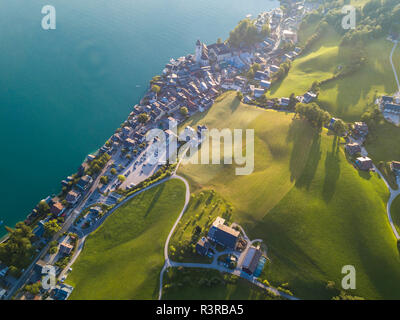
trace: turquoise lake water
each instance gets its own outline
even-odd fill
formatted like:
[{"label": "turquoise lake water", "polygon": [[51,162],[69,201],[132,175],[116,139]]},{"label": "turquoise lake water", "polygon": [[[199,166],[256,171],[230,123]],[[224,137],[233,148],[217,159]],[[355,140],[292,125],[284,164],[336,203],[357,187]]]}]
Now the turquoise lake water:
[{"label": "turquoise lake water", "polygon": [[[60,180],[75,172],[88,153],[99,148],[127,116],[132,106],[139,101],[150,79],[161,71],[170,58],[193,53],[196,39],[200,39],[207,43],[215,42],[218,37],[225,39],[233,27],[248,14],[256,15],[260,12],[279,6],[278,1],[262,0],[117,0],[34,0],[1,0],[0,5],[0,122],[1,150],[0,165],[1,171],[0,198],[1,202],[0,219],[7,225],[12,226],[18,221],[24,219],[38,201],[50,194],[57,193],[61,190]],[[56,8],[57,30],[44,31],[41,27],[42,7],[49,4]],[[0,236],[5,233],[1,229]]]}]

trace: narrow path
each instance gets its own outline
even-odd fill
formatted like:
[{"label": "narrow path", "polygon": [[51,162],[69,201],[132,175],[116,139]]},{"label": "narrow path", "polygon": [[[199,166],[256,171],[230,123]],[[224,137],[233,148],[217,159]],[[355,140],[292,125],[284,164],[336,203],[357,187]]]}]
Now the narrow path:
[{"label": "narrow path", "polygon": [[[391,206],[395,198],[396,199],[400,194],[400,187],[396,190],[392,189],[392,188],[378,168],[373,164],[374,169],[379,175],[386,185],[389,190],[390,194],[389,200],[388,200],[386,209],[389,222],[390,225],[395,236],[397,240],[400,240],[400,236],[393,221],[391,214]],[[368,156],[368,153],[365,147],[361,147],[361,153],[364,157]]]},{"label": "narrow path", "polygon": [[[165,262],[163,267],[160,273],[159,292],[159,301],[162,297],[163,281],[164,274],[168,267],[174,267],[199,268],[219,270],[221,272],[229,273],[243,278],[263,289],[273,293],[275,295],[284,297],[290,300],[298,300],[298,298],[292,296],[280,291],[275,288],[267,286],[260,282],[252,276],[246,276],[237,268],[233,270],[224,267],[218,264],[217,258],[220,254],[214,258],[212,263],[208,264],[198,263],[182,263],[171,261],[168,254],[169,242],[175,230],[185,211],[190,200],[190,188],[189,184],[186,179],[176,174],[176,170],[179,168],[180,161],[173,175],[171,178],[179,179],[185,183],[186,189],[185,204],[177,219],[168,236],[165,243],[164,250],[164,254]],[[235,223],[234,225],[238,226],[241,230],[247,240],[249,240],[245,232],[241,226]],[[261,239],[257,239],[250,242],[251,244],[257,241],[262,241]]]},{"label": "narrow path", "polygon": [[391,206],[395,198],[396,199],[400,194],[400,188],[396,190],[392,189],[388,182],[387,182],[385,178],[378,168],[374,165],[375,170],[379,175],[385,183],[389,190],[390,194],[389,200],[388,200],[386,209],[389,222],[390,225],[395,236],[397,240],[400,240],[400,236],[394,223],[391,214]]},{"label": "narrow path", "polygon": [[399,80],[394,63],[393,62],[393,55],[397,46],[398,42],[397,40],[395,41],[391,41],[395,43],[394,44],[393,48],[390,54],[390,61],[394,74],[397,83],[398,91],[399,93],[400,91],[400,84]]}]

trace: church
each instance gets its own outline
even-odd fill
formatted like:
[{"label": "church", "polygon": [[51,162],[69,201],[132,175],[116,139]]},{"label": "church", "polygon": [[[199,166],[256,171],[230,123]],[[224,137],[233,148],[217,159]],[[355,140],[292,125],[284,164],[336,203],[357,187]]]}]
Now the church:
[{"label": "church", "polygon": [[210,65],[210,62],[219,62],[224,61],[232,57],[231,51],[228,46],[223,43],[216,43],[208,46],[203,43],[199,40],[196,42],[195,61],[202,66]]}]

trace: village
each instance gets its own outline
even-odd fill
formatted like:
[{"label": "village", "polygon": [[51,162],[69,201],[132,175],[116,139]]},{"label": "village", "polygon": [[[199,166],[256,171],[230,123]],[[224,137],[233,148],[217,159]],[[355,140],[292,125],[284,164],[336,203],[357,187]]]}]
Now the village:
[{"label": "village", "polygon": [[[262,41],[252,46],[233,48],[223,41],[208,45],[198,40],[194,46],[194,54],[170,60],[160,75],[153,77],[149,89],[139,103],[134,106],[127,119],[95,154],[90,154],[75,174],[62,181],[63,193],[46,197],[30,214],[25,221],[33,230],[37,255],[29,269],[23,271],[19,279],[11,275],[8,266],[0,264],[0,299],[13,297],[19,288],[28,286],[29,290],[19,290],[18,299],[44,299],[66,300],[74,288],[63,283],[71,270],[71,259],[79,248],[79,239],[97,227],[108,210],[120,202],[124,195],[152,177],[162,166],[158,163],[152,164],[146,156],[151,145],[146,139],[146,133],[155,128],[161,128],[167,137],[172,134],[171,127],[176,128],[188,118],[196,114],[205,112],[213,105],[216,98],[225,91],[234,90],[242,94],[244,103],[260,105],[257,101],[271,88],[274,75],[282,70],[282,65],[291,62],[302,52],[296,45],[298,28],[304,15],[314,9],[312,4],[300,1],[294,4],[286,16],[280,8],[259,14],[254,23],[260,31],[264,25],[268,24],[270,32]],[[261,240],[250,241],[241,228],[235,224],[227,226],[222,218],[218,217],[206,235],[197,242],[196,251],[199,255],[213,257],[227,268],[257,278],[267,259],[266,252],[261,247]],[[362,145],[368,134],[368,126],[363,122],[354,122],[345,149],[358,169],[367,171],[374,170],[374,165]],[[400,98],[384,96],[378,101],[385,119],[400,124]],[[43,268],[48,265],[55,266],[58,281],[57,286],[48,292],[42,288],[32,288],[42,277]],[[277,100],[266,100],[262,107],[284,110],[291,104],[291,97],[282,97]],[[296,102],[308,104],[317,99],[318,93],[309,91],[295,98]],[[392,161],[391,168],[400,186],[400,161]],[[196,128],[187,126],[183,129],[199,136],[206,127],[201,125]],[[256,64],[257,69],[249,80],[248,71]],[[223,250],[218,252],[216,245],[222,246]]]}]

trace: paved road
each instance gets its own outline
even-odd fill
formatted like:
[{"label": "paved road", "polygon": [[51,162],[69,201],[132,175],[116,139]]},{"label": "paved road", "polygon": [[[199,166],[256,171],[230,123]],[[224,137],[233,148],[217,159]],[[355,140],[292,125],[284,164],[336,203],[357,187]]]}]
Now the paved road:
[{"label": "paved road", "polygon": [[97,188],[101,177],[108,168],[109,164],[108,163],[96,179],[92,186],[86,194],[80,201],[77,205],[66,211],[66,215],[67,217],[60,231],[49,240],[45,246],[35,258],[31,264],[29,265],[21,276],[11,289],[10,289],[5,297],[5,301],[11,299],[17,290],[22,287],[31,276],[34,267],[37,262],[45,256],[50,246],[51,242],[58,239],[63,233],[68,231],[72,224],[79,214],[80,211],[84,206],[86,202],[90,196]]},{"label": "paved road", "polygon": [[[383,175],[379,169],[374,165],[373,166],[375,171],[377,172],[384,182],[389,190],[390,194],[389,200],[388,200],[386,209],[389,222],[389,223],[396,238],[398,241],[400,238],[400,236],[393,221],[391,214],[391,206],[395,198],[396,199],[400,194],[400,184],[398,189],[397,190],[393,189],[392,188]],[[365,157],[369,155],[365,147],[361,147],[361,155]]]},{"label": "paved road", "polygon": [[399,93],[400,91],[400,84],[399,79],[397,74],[396,69],[393,62],[393,55],[398,43],[398,41],[391,41],[395,43],[394,44],[393,48],[390,54],[390,61],[394,74],[397,83],[398,91]]},{"label": "paved road", "polygon": [[390,192],[390,196],[388,201],[387,204],[387,214],[389,222],[390,225],[395,236],[397,240],[400,240],[400,236],[394,223],[392,219],[391,212],[391,206],[395,198],[396,199],[400,194],[400,187],[396,190],[392,189],[388,182],[387,182],[385,178],[378,168],[374,165],[375,170],[380,176],[385,183],[388,188]]},{"label": "paved road", "polygon": [[[164,253],[165,263],[160,273],[159,292],[159,301],[162,297],[163,281],[164,274],[168,267],[174,267],[201,268],[208,269],[212,269],[231,274],[244,278],[263,289],[273,293],[278,296],[282,296],[291,300],[297,300],[299,299],[283,292],[281,292],[274,288],[264,285],[252,276],[245,275],[240,269],[239,262],[237,268],[233,270],[226,268],[223,266],[218,264],[218,257],[224,254],[236,254],[232,251],[225,251],[214,255],[213,260],[211,264],[193,263],[179,263],[170,260],[168,254],[169,242],[175,230],[185,211],[190,200],[190,189],[189,184],[186,179],[174,173],[174,174],[171,178],[179,179],[185,183],[186,189],[185,205],[179,215],[166,240],[164,248]],[[250,241],[246,234],[241,226],[235,223],[234,226],[239,227],[248,243],[245,251],[240,254],[240,257],[244,256],[248,248],[255,242],[262,242],[261,238]],[[180,161],[175,169],[175,173],[180,166]]]}]

